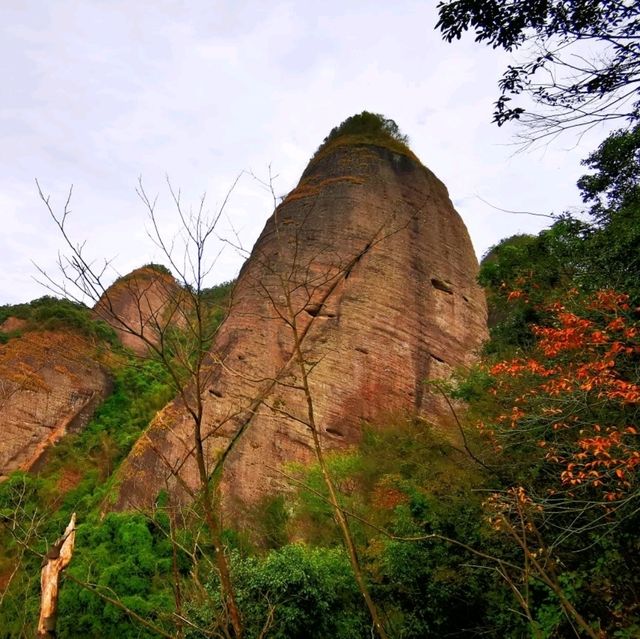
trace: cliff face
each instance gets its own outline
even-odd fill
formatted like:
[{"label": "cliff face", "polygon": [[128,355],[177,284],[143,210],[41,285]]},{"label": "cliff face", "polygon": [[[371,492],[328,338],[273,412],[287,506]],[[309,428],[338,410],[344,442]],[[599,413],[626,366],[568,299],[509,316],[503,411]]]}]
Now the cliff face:
[{"label": "cliff face", "polygon": [[[444,185],[414,158],[382,147],[367,145],[339,145],[316,155],[298,183],[267,223],[239,277],[234,294],[234,304],[217,337],[209,360],[204,422],[205,450],[211,468],[226,449],[222,489],[227,508],[234,509],[282,488],[281,466],[290,461],[312,461],[307,399],[300,388],[302,383],[296,349],[298,343],[308,375],[315,419],[324,449],[343,448],[360,440],[362,420],[378,420],[389,414],[417,411],[433,422],[448,420],[447,406],[424,385],[426,380],[445,376],[453,367],[473,361],[475,351],[486,336],[486,307],[483,293],[475,282],[477,264],[466,228],[453,208]],[[192,455],[193,425],[178,401],[159,414],[120,469],[119,507],[148,506],[167,482],[177,496],[188,500],[188,490],[198,486],[196,467]]]},{"label": "cliff face", "polygon": [[172,276],[151,265],[135,270],[115,282],[106,292],[93,309],[96,317],[105,321],[115,330],[122,344],[138,355],[146,355],[149,346],[137,335],[141,333],[151,342],[158,344],[159,334],[169,323],[176,322],[177,307],[180,301],[180,287]]},{"label": "cliff face", "polygon": [[[38,330],[38,319],[29,321],[9,316],[0,327],[4,334],[26,331],[0,346],[0,415],[2,435],[0,442],[0,478],[14,470],[29,470],[41,459],[44,451],[68,432],[82,428],[111,389],[110,378],[95,356],[95,345],[92,340],[71,330]],[[135,270],[112,285],[93,310],[94,317],[103,319],[115,329],[123,344],[139,355],[147,354],[148,345],[141,339],[123,329],[126,325],[141,332],[153,343],[157,343],[159,334],[170,323],[179,324],[184,303],[179,285],[170,274],[154,265]]]},{"label": "cliff face", "polygon": [[101,366],[91,357],[92,347],[89,341],[72,333],[60,331],[31,331],[0,346],[0,415],[2,434],[0,441],[0,478],[14,470],[28,470],[33,467],[47,447],[69,432],[83,427],[110,389],[109,377]]}]

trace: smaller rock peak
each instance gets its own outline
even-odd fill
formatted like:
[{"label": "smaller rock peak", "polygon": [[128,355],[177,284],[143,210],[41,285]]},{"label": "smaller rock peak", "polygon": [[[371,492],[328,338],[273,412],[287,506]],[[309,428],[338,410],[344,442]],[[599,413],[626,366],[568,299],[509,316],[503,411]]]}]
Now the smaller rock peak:
[{"label": "smaller rock peak", "polygon": [[148,351],[149,343],[157,343],[160,335],[165,326],[176,321],[176,308],[180,304],[184,291],[166,266],[158,264],[148,264],[134,270],[116,280],[104,293],[93,309],[94,315],[111,326],[119,336],[122,343],[139,355],[143,355]]},{"label": "smaller rock peak", "polygon": [[144,278],[169,278],[173,280],[173,276],[170,270],[162,264],[153,263],[149,263],[135,269],[126,275],[123,276],[116,281],[123,281],[131,279]]}]

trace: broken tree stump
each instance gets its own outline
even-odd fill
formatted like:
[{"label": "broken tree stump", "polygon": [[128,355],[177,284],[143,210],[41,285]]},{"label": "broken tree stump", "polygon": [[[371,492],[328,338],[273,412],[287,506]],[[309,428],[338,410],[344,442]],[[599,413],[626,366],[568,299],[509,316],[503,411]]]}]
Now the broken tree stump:
[{"label": "broken tree stump", "polygon": [[75,540],[75,531],[76,515],[74,512],[64,533],[50,548],[43,559],[43,564],[41,574],[41,599],[40,614],[37,632],[37,637],[51,639],[55,637],[55,630],[57,618],[57,611],[60,575],[70,562],[73,552]]}]

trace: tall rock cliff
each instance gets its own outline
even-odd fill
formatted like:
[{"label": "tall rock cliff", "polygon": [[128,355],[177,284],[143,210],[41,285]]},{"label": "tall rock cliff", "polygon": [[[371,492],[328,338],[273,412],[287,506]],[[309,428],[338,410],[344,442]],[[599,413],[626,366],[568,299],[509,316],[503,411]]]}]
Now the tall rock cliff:
[{"label": "tall rock cliff", "polygon": [[[447,408],[427,387],[424,381],[445,376],[454,367],[472,362],[476,350],[486,336],[486,306],[482,290],[476,285],[477,262],[464,224],[452,206],[445,186],[407,150],[346,138],[334,141],[316,154],[297,185],[269,219],[239,277],[230,314],[219,331],[207,363],[207,390],[205,394],[205,452],[211,468],[221,457],[225,458],[222,488],[226,506],[232,511],[282,488],[281,466],[290,461],[308,462],[314,458],[308,423],[308,398],[303,391],[296,346],[308,372],[310,397],[323,448],[343,448],[359,442],[363,420],[379,420],[389,415],[416,411],[435,423],[448,418]],[[158,492],[168,486],[179,498],[188,499],[189,490],[199,487],[193,455],[193,423],[177,400],[159,414],[120,468],[119,508],[150,506]]]},{"label": "tall rock cliff", "polygon": [[[72,321],[75,313],[88,313],[84,319],[90,329],[92,318],[105,320],[112,327],[123,344],[139,356],[147,356],[150,344],[157,344],[160,334],[170,325],[180,325],[186,304],[180,286],[165,268],[157,265],[148,265],[133,271],[110,286],[91,312],[74,307],[72,302],[59,301],[60,307],[42,316],[48,305],[56,304],[54,298],[42,298],[27,305],[17,305],[30,319],[8,316],[0,325],[0,334],[10,338],[0,349],[0,479],[13,470],[28,470],[34,467],[48,447],[69,432],[81,429],[111,389],[110,375],[97,356],[98,351],[108,352],[111,346],[95,337],[64,325],[64,314],[69,314]],[[51,320],[63,325],[53,330],[47,328]],[[62,313],[63,320],[55,314]]]}]

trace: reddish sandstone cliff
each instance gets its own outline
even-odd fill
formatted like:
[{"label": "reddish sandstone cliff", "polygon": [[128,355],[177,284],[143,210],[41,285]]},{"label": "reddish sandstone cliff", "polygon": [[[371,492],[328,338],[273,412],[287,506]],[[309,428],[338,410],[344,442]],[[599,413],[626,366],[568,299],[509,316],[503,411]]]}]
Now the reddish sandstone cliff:
[{"label": "reddish sandstone cliff", "polygon": [[[0,442],[0,478],[13,470],[33,468],[46,449],[70,431],[83,427],[110,389],[109,375],[95,358],[95,343],[71,330],[36,330],[38,322],[9,317],[0,326],[1,332],[19,334],[0,347],[0,414],[2,438]],[[172,276],[163,268],[151,265],[137,269],[113,284],[95,307],[94,316],[106,320],[116,331],[123,344],[139,355],[147,354],[148,344],[128,330],[142,334],[152,343],[157,343],[158,336],[170,323],[179,324],[180,309],[184,306],[180,288]]]},{"label": "reddish sandstone cliff", "polygon": [[0,479],[15,469],[28,470],[36,463],[47,447],[69,432],[83,427],[110,389],[110,381],[106,372],[93,356],[94,349],[89,340],[67,331],[31,331],[0,346],[0,420],[2,437],[0,443]]},{"label": "reddish sandstone cliff", "polygon": [[180,294],[180,288],[174,278],[162,268],[155,265],[148,265],[137,269],[119,279],[109,287],[94,309],[96,317],[105,321],[115,330],[123,345],[129,348],[138,355],[145,355],[148,351],[147,340],[154,344],[158,343],[160,334],[168,324],[176,322],[179,315],[178,306],[185,301]]},{"label": "reddish sandstone cliff", "polygon": [[[338,448],[352,445],[360,438],[362,420],[378,420],[391,413],[417,412],[436,422],[448,416],[447,407],[425,387],[425,380],[445,376],[453,367],[470,363],[486,334],[486,306],[482,290],[475,283],[477,264],[466,228],[452,206],[445,186],[410,154],[375,145],[334,144],[315,156],[296,187],[271,216],[239,277],[230,314],[220,330],[209,361],[209,376],[205,402],[206,450],[210,466],[232,445],[224,466],[223,493],[227,507],[254,503],[265,495],[281,489],[282,479],[277,470],[286,462],[312,460],[305,396],[299,389],[301,380],[296,363],[292,322],[300,340],[323,447]],[[167,482],[177,496],[187,499],[185,487],[198,488],[197,475],[192,455],[193,425],[177,401],[159,414],[120,469],[119,507],[148,506]]]}]

